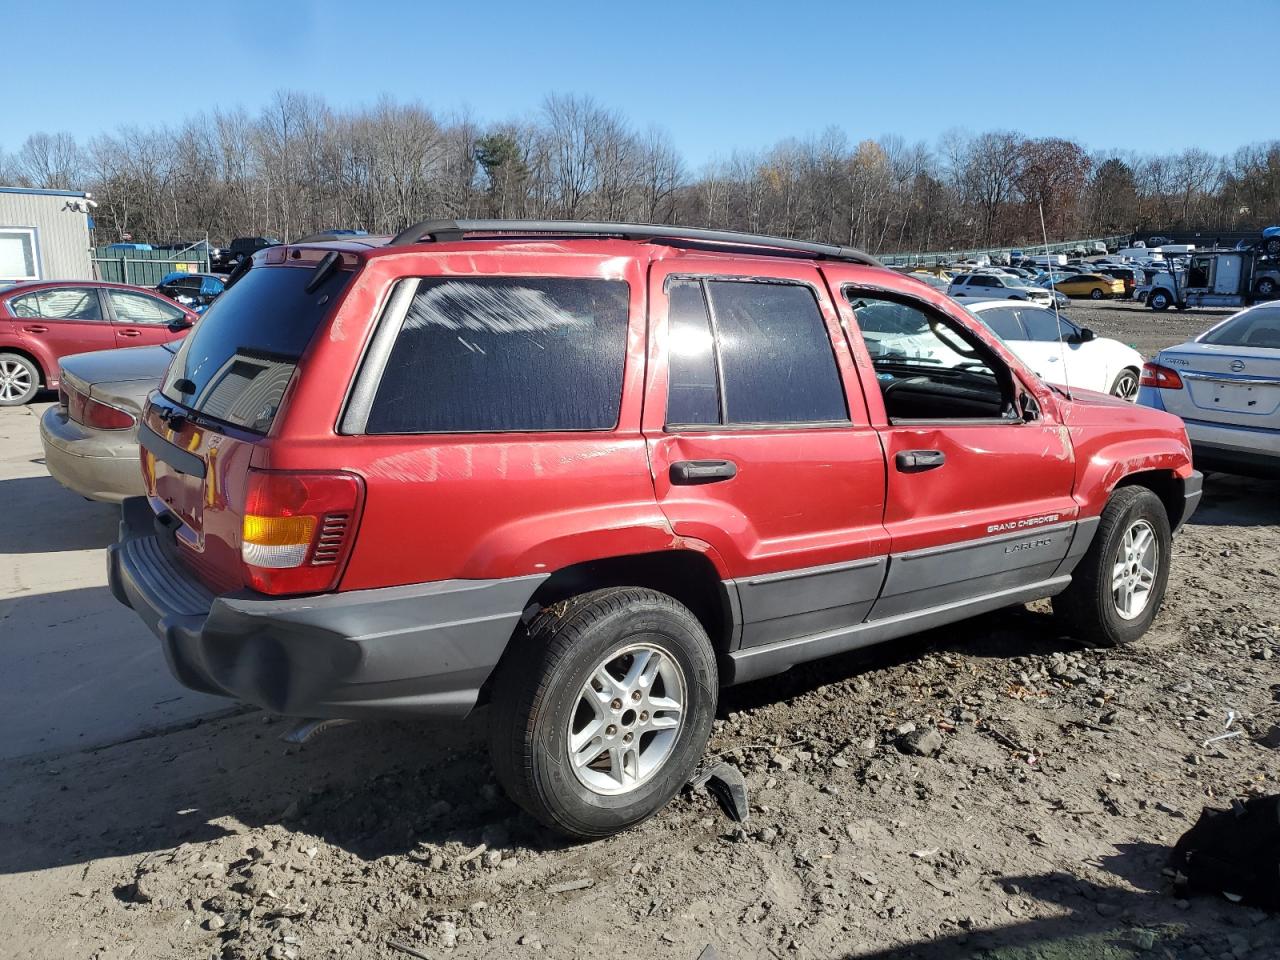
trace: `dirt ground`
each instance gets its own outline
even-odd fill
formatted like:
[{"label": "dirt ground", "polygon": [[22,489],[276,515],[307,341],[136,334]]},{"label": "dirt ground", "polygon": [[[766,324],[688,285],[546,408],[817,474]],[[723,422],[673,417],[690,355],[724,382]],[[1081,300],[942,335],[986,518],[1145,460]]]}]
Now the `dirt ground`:
[{"label": "dirt ground", "polygon": [[[1164,871],[1169,848],[1206,805],[1225,807],[1233,797],[1280,792],[1280,492],[1276,484],[1214,476],[1199,514],[1177,540],[1167,601],[1151,632],[1132,648],[1096,652],[1057,634],[1045,604],[1007,610],[946,629],[801,667],[779,678],[725,691],[709,752],[739,765],[750,788],[751,818],[739,828],[704,792],[686,792],[655,818],[625,835],[589,845],[566,846],[519,813],[496,788],[483,751],[483,714],[460,726],[365,722],[339,727],[298,748],[279,742],[287,723],[255,712],[196,723],[96,749],[0,762],[0,956],[48,958],[407,958],[541,956],[568,958],[988,958],[1038,960],[1207,957],[1246,960],[1280,957],[1280,919],[1212,896],[1178,900]],[[1211,315],[1164,314],[1109,304],[1072,310],[1076,321],[1138,345],[1145,355],[1210,325]],[[941,734],[937,755],[904,754],[897,743],[909,724]]]}]

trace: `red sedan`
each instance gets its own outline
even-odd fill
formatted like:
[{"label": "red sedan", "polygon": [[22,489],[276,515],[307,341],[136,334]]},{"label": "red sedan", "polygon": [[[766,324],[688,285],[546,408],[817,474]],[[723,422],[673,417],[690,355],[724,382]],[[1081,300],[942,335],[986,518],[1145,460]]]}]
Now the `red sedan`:
[{"label": "red sedan", "polygon": [[199,315],[150,289],[98,281],[36,281],[19,283],[0,291],[0,407],[28,404],[41,388],[56,389],[59,384],[59,359],[66,355],[124,347],[163,343],[183,336]]}]

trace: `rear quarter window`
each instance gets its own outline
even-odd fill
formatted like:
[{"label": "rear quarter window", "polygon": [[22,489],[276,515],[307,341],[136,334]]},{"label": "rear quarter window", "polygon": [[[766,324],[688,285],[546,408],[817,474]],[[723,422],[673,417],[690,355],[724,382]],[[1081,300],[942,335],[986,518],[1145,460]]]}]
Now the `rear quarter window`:
[{"label": "rear quarter window", "polygon": [[630,300],[629,286],[623,281],[588,278],[491,278],[421,279],[377,386],[365,426],[367,434],[401,434],[581,431],[614,429],[619,417]]}]

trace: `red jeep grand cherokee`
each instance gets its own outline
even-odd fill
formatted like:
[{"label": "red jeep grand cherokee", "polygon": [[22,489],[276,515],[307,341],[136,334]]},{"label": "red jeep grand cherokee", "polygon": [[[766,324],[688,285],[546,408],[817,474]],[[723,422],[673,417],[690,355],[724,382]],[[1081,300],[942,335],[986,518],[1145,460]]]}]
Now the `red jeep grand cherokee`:
[{"label": "red jeep grand cherokee", "polygon": [[[1149,628],[1167,585],[1171,537],[1201,496],[1183,425],[1175,417],[1098,394],[1067,395],[1044,384],[953,301],[849,248],[681,227],[560,222],[433,221],[387,239],[317,240],[262,250],[189,335],[145,413],[139,436],[148,497],[125,501],[120,542],[109,551],[111,589],[156,632],[181,683],[292,716],[463,715],[489,702],[493,765],[510,796],[544,822],[576,838],[601,837],[651,816],[691,777],[705,746],[721,686],[776,674],[795,664],[1046,596],[1072,631],[1098,644],[1128,643]],[[902,336],[860,334],[859,313],[896,313]]]}]

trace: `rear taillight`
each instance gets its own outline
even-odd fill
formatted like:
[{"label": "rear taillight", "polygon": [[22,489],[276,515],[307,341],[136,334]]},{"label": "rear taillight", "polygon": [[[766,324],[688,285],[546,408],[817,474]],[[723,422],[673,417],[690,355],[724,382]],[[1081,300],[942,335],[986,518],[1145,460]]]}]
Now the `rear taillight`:
[{"label": "rear taillight", "polygon": [[105,430],[120,430],[132,428],[136,422],[134,417],[125,411],[93,399],[73,388],[62,387],[60,391],[60,398],[65,396],[68,416],[71,420],[91,428]]},{"label": "rear taillight", "polygon": [[1140,380],[1140,386],[1168,389],[1183,389],[1183,382],[1180,376],[1176,371],[1153,362],[1148,362],[1143,365]]},{"label": "rear taillight", "polygon": [[250,470],[242,526],[241,551],[247,585],[260,592],[271,594],[317,593],[334,588],[350,553],[362,498],[362,484],[358,477],[343,473],[316,473]]}]

